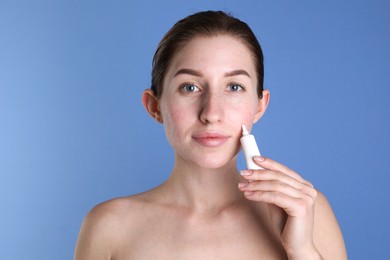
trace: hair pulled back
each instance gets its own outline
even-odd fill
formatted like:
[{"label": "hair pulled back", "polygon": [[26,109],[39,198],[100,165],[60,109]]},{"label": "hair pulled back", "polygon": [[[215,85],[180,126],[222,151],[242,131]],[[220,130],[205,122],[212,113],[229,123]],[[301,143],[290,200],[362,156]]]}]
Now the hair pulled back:
[{"label": "hair pulled back", "polygon": [[260,99],[262,97],[264,74],[263,55],[261,47],[256,37],[253,32],[247,24],[227,13],[220,11],[206,11],[193,14],[177,22],[165,35],[159,44],[153,58],[152,69],[152,77],[151,88],[157,97],[161,96],[163,89],[163,80],[173,56],[191,40],[197,37],[210,37],[220,35],[227,35],[232,36],[239,40],[246,46],[253,56],[258,81],[257,92]]}]

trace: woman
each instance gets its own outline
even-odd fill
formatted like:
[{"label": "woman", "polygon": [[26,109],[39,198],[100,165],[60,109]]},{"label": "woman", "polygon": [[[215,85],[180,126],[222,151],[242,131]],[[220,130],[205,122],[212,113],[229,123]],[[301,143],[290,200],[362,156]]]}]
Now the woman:
[{"label": "woman", "polygon": [[346,251],[341,233],[332,211],[324,196],[313,188],[311,184],[289,168],[269,158],[255,156],[254,161],[265,170],[243,170],[238,174],[236,160],[240,147],[241,128],[243,124],[249,129],[262,117],[266,110],[270,95],[269,91],[263,89],[263,56],[259,43],[251,30],[245,23],[222,12],[207,11],[194,14],[176,23],[161,41],[154,56],[151,89],[145,90],[142,98],[145,108],[157,122],[164,124],[166,135],[175,152],[175,163],[170,177],[161,185],[144,193],[127,197],[114,199],[96,206],[85,219],[81,229],[75,252],[75,259],[283,259],[346,259]]}]

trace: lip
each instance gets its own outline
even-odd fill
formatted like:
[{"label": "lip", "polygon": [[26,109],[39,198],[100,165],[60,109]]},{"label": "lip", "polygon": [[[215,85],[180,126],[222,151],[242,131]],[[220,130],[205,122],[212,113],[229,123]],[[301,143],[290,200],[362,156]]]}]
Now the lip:
[{"label": "lip", "polygon": [[205,132],[205,133],[194,134],[192,137],[196,142],[203,146],[208,147],[218,147],[223,145],[230,137],[226,135],[218,133]]}]

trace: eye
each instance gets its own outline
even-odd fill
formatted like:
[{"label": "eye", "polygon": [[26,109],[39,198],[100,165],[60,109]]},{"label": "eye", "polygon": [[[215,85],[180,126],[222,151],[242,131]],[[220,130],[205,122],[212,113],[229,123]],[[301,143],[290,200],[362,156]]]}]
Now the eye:
[{"label": "eye", "polygon": [[198,88],[195,84],[189,83],[185,83],[187,84],[183,84],[180,88],[181,91],[189,93],[196,92],[200,91],[199,86]]},{"label": "eye", "polygon": [[231,83],[228,87],[228,90],[234,92],[242,91],[244,90],[243,86],[242,86],[239,84],[235,83]]}]

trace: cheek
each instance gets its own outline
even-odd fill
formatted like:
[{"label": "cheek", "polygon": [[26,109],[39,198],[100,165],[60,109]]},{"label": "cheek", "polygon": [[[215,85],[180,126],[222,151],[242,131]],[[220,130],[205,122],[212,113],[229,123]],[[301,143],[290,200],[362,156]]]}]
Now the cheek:
[{"label": "cheek", "polygon": [[227,110],[226,111],[226,115],[229,121],[236,125],[241,129],[241,125],[244,124],[247,126],[251,126],[253,123],[257,110],[257,102],[253,102],[249,101],[249,102],[240,103],[233,106]]},{"label": "cheek", "polygon": [[[188,106],[182,105],[176,103],[175,105],[167,105],[161,108],[162,118],[163,116],[163,122],[166,134],[168,139],[171,144],[176,139],[180,138],[184,133],[186,129],[184,128],[189,124],[188,120],[190,118],[188,114],[191,110]],[[169,104],[173,104],[173,102],[166,102]]]}]

